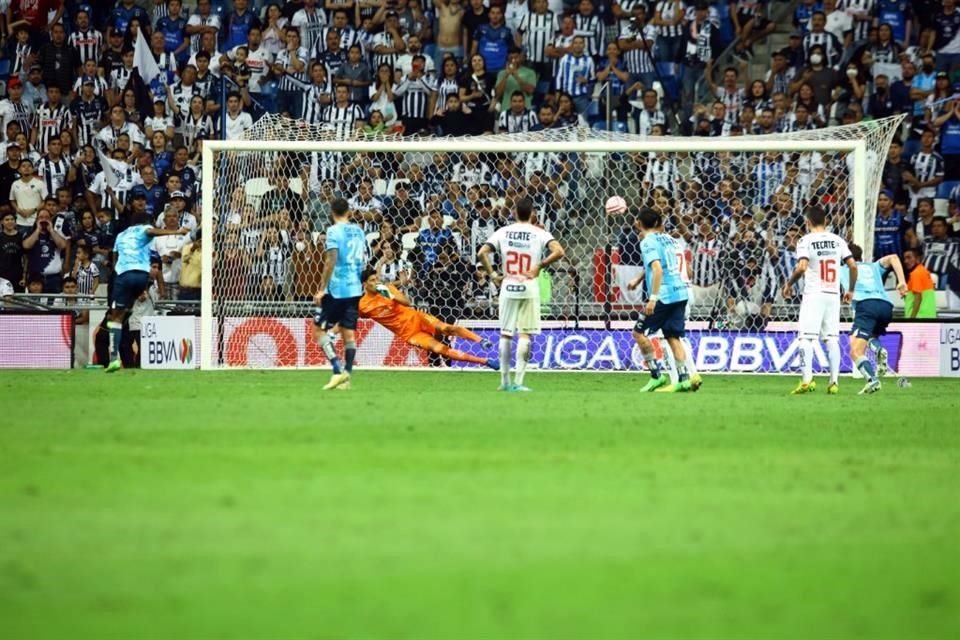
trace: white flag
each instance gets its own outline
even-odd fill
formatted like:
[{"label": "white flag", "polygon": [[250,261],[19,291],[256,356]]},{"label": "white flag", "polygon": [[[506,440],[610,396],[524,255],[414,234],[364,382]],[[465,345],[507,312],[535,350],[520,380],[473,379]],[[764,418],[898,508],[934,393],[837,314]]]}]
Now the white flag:
[{"label": "white flag", "polygon": [[104,154],[99,145],[94,145],[101,166],[104,174],[104,180],[107,186],[116,191],[119,184],[119,178],[115,166],[115,161],[109,158]]},{"label": "white flag", "polygon": [[143,29],[138,29],[137,39],[136,39],[134,55],[134,68],[138,70],[141,78],[146,85],[149,85],[155,78],[162,73],[155,59],[143,34]]}]

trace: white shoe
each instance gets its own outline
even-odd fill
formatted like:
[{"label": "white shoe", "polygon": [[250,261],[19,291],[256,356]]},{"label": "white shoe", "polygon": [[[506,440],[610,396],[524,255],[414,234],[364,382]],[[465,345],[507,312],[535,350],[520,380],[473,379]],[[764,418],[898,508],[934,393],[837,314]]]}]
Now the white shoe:
[{"label": "white shoe", "polygon": [[345,372],[338,374],[333,374],[327,384],[323,388],[323,390],[330,390],[338,388],[345,383],[349,383],[350,379],[350,374]]}]

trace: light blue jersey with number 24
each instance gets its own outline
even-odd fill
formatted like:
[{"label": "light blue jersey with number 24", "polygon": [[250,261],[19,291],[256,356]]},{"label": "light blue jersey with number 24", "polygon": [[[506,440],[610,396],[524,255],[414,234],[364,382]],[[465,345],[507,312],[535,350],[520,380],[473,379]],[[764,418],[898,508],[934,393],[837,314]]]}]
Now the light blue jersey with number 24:
[{"label": "light blue jersey with number 24", "polygon": [[325,250],[329,251],[333,249],[337,250],[337,257],[332,277],[328,286],[328,292],[333,298],[342,299],[362,296],[363,291],[361,275],[367,261],[367,246],[365,234],[359,226],[351,223],[337,223],[327,229]]}]

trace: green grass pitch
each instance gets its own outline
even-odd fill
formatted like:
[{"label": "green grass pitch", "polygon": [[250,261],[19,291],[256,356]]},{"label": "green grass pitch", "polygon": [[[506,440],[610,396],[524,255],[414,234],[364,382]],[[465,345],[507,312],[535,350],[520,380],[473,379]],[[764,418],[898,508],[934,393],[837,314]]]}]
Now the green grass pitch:
[{"label": "green grass pitch", "polygon": [[840,396],[788,397],[795,378],[708,376],[700,394],[637,395],[645,376],[530,373],[531,394],[497,394],[494,374],[356,372],[353,391],[321,393],[327,372],[72,372],[3,372],[0,428],[0,627],[5,638],[953,638],[960,637],[960,400],[956,380],[915,380],[912,390],[888,384],[877,397],[857,397],[858,382],[844,379]]}]

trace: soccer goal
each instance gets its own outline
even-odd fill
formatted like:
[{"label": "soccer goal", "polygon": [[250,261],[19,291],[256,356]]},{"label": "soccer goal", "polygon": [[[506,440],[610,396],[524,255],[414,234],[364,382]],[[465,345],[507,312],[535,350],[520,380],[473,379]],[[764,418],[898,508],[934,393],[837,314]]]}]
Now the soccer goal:
[{"label": "soccer goal", "polygon": [[[784,299],[780,291],[796,260],[795,239],[803,233],[803,210],[814,203],[827,209],[831,229],[871,252],[876,201],[888,146],[901,127],[902,117],[786,134],[727,137],[646,137],[581,128],[476,137],[444,138],[352,135],[271,115],[258,121],[243,140],[206,142],[203,146],[202,184],[203,276],[201,334],[201,368],[256,367],[312,367],[326,363],[312,336],[312,297],[320,278],[330,203],[339,196],[349,200],[355,219],[366,230],[371,262],[382,280],[403,288],[418,307],[447,322],[464,324],[486,338],[496,338],[496,291],[476,266],[476,252],[487,236],[510,216],[514,201],[527,196],[534,201],[537,220],[567,246],[567,259],[540,277],[544,333],[535,343],[532,364],[543,369],[623,370],[643,367],[629,334],[646,294],[641,288],[631,291],[625,286],[642,268],[632,215],[641,207],[650,206],[662,214],[668,230],[686,243],[684,259],[693,288],[689,325],[694,343],[740,336],[771,340],[787,368],[798,299]],[[359,328],[359,367],[424,367],[442,365],[367,319]],[[606,211],[605,201],[619,195],[629,204],[627,212]],[[459,342],[455,347],[482,356],[480,344]]]}]

